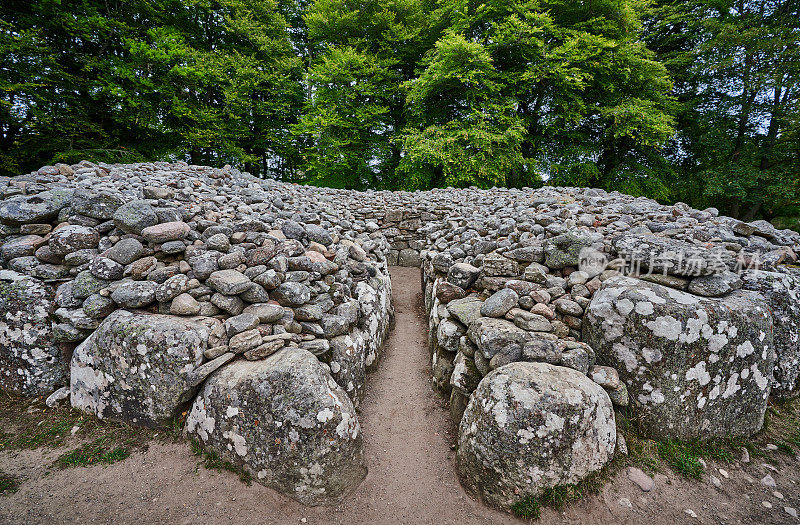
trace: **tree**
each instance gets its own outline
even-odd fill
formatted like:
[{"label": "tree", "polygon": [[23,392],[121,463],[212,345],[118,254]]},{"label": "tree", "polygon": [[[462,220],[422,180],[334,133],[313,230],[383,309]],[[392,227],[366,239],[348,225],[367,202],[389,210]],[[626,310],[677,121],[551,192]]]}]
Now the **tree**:
[{"label": "tree", "polygon": [[500,86],[496,81],[497,74],[488,51],[479,43],[469,42],[460,34],[450,33],[437,42],[434,49],[423,62],[425,68],[419,77],[407,83],[408,91],[407,101],[412,119],[402,138],[405,154],[399,166],[400,173],[407,177],[406,184],[408,188],[426,188],[444,186],[464,187],[473,185],[484,187],[505,185],[528,166],[521,152],[523,133],[521,122],[514,116],[513,105],[500,94]]},{"label": "tree", "polygon": [[387,95],[383,90],[385,77],[389,75],[384,65],[376,58],[357,51],[350,47],[330,48],[309,72],[309,82],[314,87],[314,91],[306,106],[306,111],[294,131],[307,145],[303,152],[305,172],[304,182],[319,185],[346,188],[364,189],[375,185],[378,170],[382,160],[386,158],[388,144],[386,118],[389,110],[384,103]]},{"label": "tree", "polygon": [[[429,0],[361,0],[357,1],[317,0],[309,8],[304,17],[309,35],[310,62],[307,91],[307,113],[303,118],[304,126],[296,127],[304,154],[306,173],[304,180],[333,181],[339,175],[346,179],[335,184],[362,187],[365,183],[372,187],[394,189],[402,185],[397,170],[401,155],[401,144],[395,139],[406,123],[405,94],[402,89],[403,82],[413,78],[418,61],[435,40],[426,18],[432,9]],[[348,153],[337,157],[326,150],[335,136],[336,148],[345,148]],[[354,105],[364,103],[365,120],[358,122]],[[349,166],[359,165],[357,173],[346,175]],[[349,132],[353,142],[349,142],[344,134]],[[305,125],[313,121],[315,128]]]},{"label": "tree", "polygon": [[[659,147],[672,133],[670,82],[667,72],[639,40],[640,23],[636,13],[642,4],[637,0],[576,2],[560,1],[492,1],[476,4],[462,0],[448,0],[440,3],[439,16],[447,19],[450,26],[464,32],[466,37],[485,46],[496,68],[500,96],[512,99],[524,129],[521,147],[524,157],[533,161],[540,172],[548,176],[551,183],[595,186],[619,189],[621,185],[630,192],[665,197],[666,190],[659,184]],[[536,182],[532,180],[508,181],[516,185]]]},{"label": "tree", "polygon": [[800,203],[800,158],[796,130],[798,126],[798,89],[800,85],[800,5],[790,0],[729,0],[721,1],[696,0],[688,3],[661,2],[650,20],[650,43],[676,78],[676,91],[680,101],[679,130],[671,156],[682,176],[681,188],[687,201],[698,206],[716,205],[726,213],[749,220],[760,214],[770,217]]}]

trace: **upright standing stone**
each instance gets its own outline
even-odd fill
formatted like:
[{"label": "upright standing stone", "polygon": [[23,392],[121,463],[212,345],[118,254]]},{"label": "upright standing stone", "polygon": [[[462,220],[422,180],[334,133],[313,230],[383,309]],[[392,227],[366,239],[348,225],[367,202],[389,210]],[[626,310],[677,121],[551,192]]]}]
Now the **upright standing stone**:
[{"label": "upright standing stone", "polygon": [[644,430],[653,437],[686,439],[717,437],[749,436],[761,429],[769,395],[774,356],[772,317],[762,295],[753,292],[739,291],[722,298],[705,298],[656,284],[625,277],[613,277],[605,282],[590,303],[583,324],[584,339],[597,353],[597,362],[617,369],[631,396],[631,403]]},{"label": "upright standing stone", "polygon": [[66,381],[67,363],[60,347],[54,340],[50,317],[56,308],[53,298],[54,293],[49,287],[37,279],[9,270],[0,270],[0,390],[31,396],[48,394]]}]

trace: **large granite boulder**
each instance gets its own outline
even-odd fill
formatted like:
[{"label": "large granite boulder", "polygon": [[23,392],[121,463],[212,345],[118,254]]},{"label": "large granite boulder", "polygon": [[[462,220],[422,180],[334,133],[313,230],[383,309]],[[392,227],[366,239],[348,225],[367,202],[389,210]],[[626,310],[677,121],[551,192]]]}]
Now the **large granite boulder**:
[{"label": "large granite boulder", "polygon": [[204,352],[208,347],[208,338],[218,321],[210,318],[191,318],[117,310],[105,319],[95,331],[74,351],[71,363],[70,393],[73,406],[101,418],[123,421],[140,426],[168,426],[194,396],[202,377],[198,377],[198,372],[203,370]]},{"label": "large granite boulder", "polygon": [[619,255],[636,271],[682,276],[700,276],[711,275],[724,272],[735,265],[732,254],[722,247],[718,246],[711,249],[684,241],[653,235],[628,233],[621,235],[614,239],[613,246]]},{"label": "large granite boulder", "polygon": [[590,302],[583,324],[584,339],[596,351],[598,362],[617,369],[631,396],[631,403],[644,430],[653,437],[685,439],[752,435],[762,427],[770,386],[774,357],[772,317],[763,296],[755,292],[738,291],[721,298],[706,298],[630,277],[615,277],[606,281]]},{"label": "large granite boulder", "polygon": [[613,456],[616,443],[616,425],[611,401],[603,388],[575,370],[543,363],[516,362],[497,369],[485,376],[473,393],[460,424],[457,466],[466,486],[482,496],[487,503],[507,509],[523,498],[539,496],[544,490],[560,485],[576,483],[605,465]]},{"label": "large granite boulder", "polygon": [[798,379],[800,375],[800,271],[786,273],[749,270],[741,274],[744,289],[758,292],[764,296],[772,313],[774,324],[775,365],[773,371],[774,378],[771,394],[779,398],[793,397],[797,395]]},{"label": "large granite boulder", "polygon": [[359,305],[358,327],[364,332],[366,349],[365,354],[365,366],[368,371],[374,370],[377,366],[380,355],[380,351],[388,334],[394,313],[392,303],[392,296],[391,281],[387,269],[367,281],[356,283],[353,294]]},{"label": "large granite boulder", "polygon": [[347,393],[356,408],[358,407],[364,394],[366,378],[366,364],[365,360],[368,342],[364,333],[359,330],[354,330],[348,334],[334,337],[329,340],[330,348],[330,355],[328,363],[330,367],[332,377]]},{"label": "large granite boulder", "polygon": [[40,193],[36,195],[16,196],[0,202],[0,223],[14,225],[48,222],[56,218],[60,210],[68,203],[73,193],[63,190],[55,190]]},{"label": "large granite boulder", "polygon": [[251,473],[254,479],[306,504],[320,504],[336,502],[359,484],[366,474],[361,431],[354,407],[344,391],[310,352],[297,348],[286,348],[261,361],[236,361],[212,374],[195,400],[187,421],[187,432],[198,437],[202,445]]},{"label": "large granite boulder", "polygon": [[52,289],[37,279],[9,270],[0,270],[0,390],[26,395],[40,395],[47,394],[66,382],[67,363],[60,346],[54,342],[51,320],[51,316],[56,308],[53,297],[54,293]]}]

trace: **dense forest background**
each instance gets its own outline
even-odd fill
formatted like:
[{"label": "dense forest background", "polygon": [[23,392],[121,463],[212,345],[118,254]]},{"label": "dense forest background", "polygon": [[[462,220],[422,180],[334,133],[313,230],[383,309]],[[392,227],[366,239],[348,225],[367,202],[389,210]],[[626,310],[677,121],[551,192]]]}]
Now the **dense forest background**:
[{"label": "dense forest background", "polygon": [[0,174],[13,175],[59,161],[71,163],[83,159],[111,162],[182,159],[197,164],[232,164],[259,176],[345,188],[412,189],[445,186],[535,186],[549,184],[599,187],[702,207],[715,206],[725,213],[746,219],[800,214],[800,0],[527,0],[37,0],[0,2]]}]

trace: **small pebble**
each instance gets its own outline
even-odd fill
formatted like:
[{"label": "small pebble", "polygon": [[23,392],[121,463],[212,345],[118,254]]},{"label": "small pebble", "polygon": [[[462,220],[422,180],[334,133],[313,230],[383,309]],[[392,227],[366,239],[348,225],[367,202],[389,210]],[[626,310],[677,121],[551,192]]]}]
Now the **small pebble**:
[{"label": "small pebble", "polygon": [[771,475],[768,474],[761,479],[761,484],[771,488],[775,488],[776,487],[776,483],[774,479]]}]

